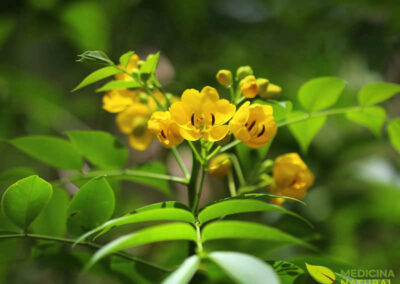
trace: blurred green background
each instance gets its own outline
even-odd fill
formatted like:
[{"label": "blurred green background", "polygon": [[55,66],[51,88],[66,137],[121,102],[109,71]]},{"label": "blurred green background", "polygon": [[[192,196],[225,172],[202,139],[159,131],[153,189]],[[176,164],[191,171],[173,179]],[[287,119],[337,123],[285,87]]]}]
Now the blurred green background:
[{"label": "blurred green background", "polygon": [[[2,0],[0,6],[0,137],[5,139],[32,134],[47,134],[60,135],[67,130],[88,128],[109,131],[121,137],[116,128],[113,115],[101,110],[101,95],[95,93],[92,86],[75,93],[70,91],[87,74],[94,70],[95,66],[75,62],[77,55],[87,50],[104,50],[112,59],[129,50],[134,50],[143,58],[150,53],[161,49],[162,55],[158,71],[158,77],[166,90],[179,96],[185,88],[200,88],[207,84],[216,87],[215,74],[221,68],[234,70],[241,65],[252,65],[256,76],[265,77],[283,87],[282,99],[296,100],[297,90],[305,80],[321,76],[337,76],[346,80],[348,85],[338,104],[344,106],[355,104],[357,91],[368,82],[381,81],[400,82],[400,8],[398,0],[337,0],[333,1],[303,0],[247,0],[137,1],[133,0],[91,1],[31,0],[25,1]],[[308,154],[303,156],[315,174],[316,182],[305,199],[307,207],[288,205],[316,223],[314,230],[304,228],[284,218],[267,219],[272,223],[296,235],[312,239],[331,258],[357,268],[392,269],[400,276],[400,157],[389,145],[386,132],[376,139],[369,131],[338,116],[329,118],[327,124],[315,139]],[[27,260],[26,244],[0,242],[0,278],[6,283],[68,283],[77,272],[71,269],[58,274],[42,259],[35,261]],[[0,146],[0,172],[15,167],[30,167],[48,180],[56,179],[63,174],[45,167],[2,142]],[[120,213],[155,200],[165,200],[164,196],[147,189],[130,191],[125,189],[125,203],[120,209]],[[288,130],[280,129],[270,153],[272,158],[286,152],[301,151]],[[132,152],[132,164],[150,160],[166,160],[165,153],[156,142],[146,153]],[[222,195],[221,181],[208,179],[206,199]],[[385,103],[389,118],[400,116],[400,95]],[[161,246],[162,253],[150,256],[158,261],[172,258],[166,247]],[[242,249],[264,256],[262,247],[245,245]],[[292,257],[292,252],[280,251],[278,255]],[[5,249],[18,251],[9,258]],[[266,252],[265,259],[274,256]],[[3,183],[0,193],[7,187]],[[177,188],[178,196],[184,192]]]}]

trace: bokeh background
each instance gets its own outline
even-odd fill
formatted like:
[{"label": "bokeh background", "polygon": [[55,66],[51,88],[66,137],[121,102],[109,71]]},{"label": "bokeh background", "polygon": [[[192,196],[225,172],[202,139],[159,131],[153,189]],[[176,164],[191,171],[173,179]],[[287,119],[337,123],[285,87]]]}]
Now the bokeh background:
[{"label": "bokeh background", "polygon": [[[84,76],[94,70],[95,66],[76,62],[77,56],[87,50],[102,50],[115,60],[125,51],[134,50],[143,57],[152,52],[160,50],[162,54],[157,77],[169,92],[180,95],[185,88],[200,88],[207,84],[216,87],[215,74],[221,68],[234,70],[241,65],[251,65],[257,76],[265,77],[283,87],[282,99],[296,101],[297,90],[305,80],[321,76],[338,76],[349,82],[338,104],[344,106],[355,104],[357,91],[368,82],[383,81],[400,83],[400,6],[397,0],[295,0],[191,0],[141,1],[137,0],[91,1],[34,0],[22,1],[4,0],[0,2],[0,138],[7,139],[24,135],[37,134],[61,135],[64,131],[74,129],[95,129],[109,131],[123,139],[115,125],[114,116],[102,110],[101,95],[94,92],[94,87],[85,88],[75,93],[70,92]],[[316,182],[305,199],[307,207],[288,205],[315,223],[316,229],[304,228],[292,220],[275,216],[260,216],[283,229],[314,241],[327,256],[315,261],[340,268],[346,263],[356,268],[393,269],[400,276],[400,156],[390,147],[385,131],[379,139],[365,129],[338,116],[329,118],[328,122],[313,142],[308,154],[302,155],[315,174]],[[67,268],[69,254],[57,265],[54,260],[38,257],[28,258],[36,252],[27,250],[29,243],[7,241],[0,244],[0,282],[7,283],[71,283],[78,273],[76,267]],[[0,172],[15,167],[30,167],[48,180],[56,179],[65,174],[44,166],[4,143],[0,143]],[[128,212],[134,207],[165,199],[159,192],[130,184],[123,184],[120,195],[124,196],[118,214]],[[175,172],[175,165],[171,163],[163,149],[156,142],[144,153],[132,151],[131,163],[136,164],[150,160],[168,163],[170,170]],[[301,150],[287,129],[282,128],[271,149],[270,157]],[[178,264],[185,254],[178,245],[172,251],[161,245],[157,254],[152,247],[138,252],[158,261],[172,260]],[[203,202],[226,194],[223,180],[208,179],[206,195]],[[268,259],[275,255],[260,244],[254,245],[242,244],[240,249],[254,252]],[[400,95],[385,103],[389,118],[400,116]],[[279,256],[293,257],[293,251],[280,251]],[[174,188],[181,200],[186,198],[182,189]],[[97,284],[114,280],[99,278]],[[8,186],[2,183],[0,193]]]}]

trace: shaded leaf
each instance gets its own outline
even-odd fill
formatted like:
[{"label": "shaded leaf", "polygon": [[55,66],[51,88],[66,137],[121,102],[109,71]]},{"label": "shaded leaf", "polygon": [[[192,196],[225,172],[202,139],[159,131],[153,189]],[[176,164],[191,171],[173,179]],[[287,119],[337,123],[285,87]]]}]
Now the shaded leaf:
[{"label": "shaded leaf", "polygon": [[360,111],[354,112],[350,112],[346,113],[346,117],[350,120],[362,125],[366,127],[372,131],[375,136],[381,136],[381,130],[386,118],[386,111],[382,107],[376,106],[370,106],[364,108]]},{"label": "shaded leaf", "polygon": [[66,169],[72,169],[79,170],[82,168],[83,164],[82,158],[74,146],[66,140],[55,137],[49,136],[41,136],[28,136],[17,138],[10,140],[10,143],[22,151],[34,158],[49,165],[59,168]]},{"label": "shaded leaf", "polygon": [[388,124],[388,132],[390,141],[393,147],[400,153],[400,118],[397,118],[393,120]]},{"label": "shaded leaf", "polygon": [[0,173],[0,192],[1,192],[12,184],[21,179],[36,174],[35,171],[29,168],[21,167],[17,167],[15,168],[11,168]]},{"label": "shaded leaf", "polygon": [[213,252],[209,254],[209,258],[213,261],[219,266],[236,282],[242,284],[246,284],[250,283],[255,284],[262,284],[266,283],[271,284],[280,284],[279,278],[273,269],[270,265],[251,255],[235,252]]},{"label": "shaded leaf", "polygon": [[280,206],[275,205],[256,200],[246,199],[229,200],[224,201],[210,205],[206,207],[200,212],[198,216],[198,220],[202,223],[208,222],[208,221],[229,215],[249,212],[268,211],[280,212],[282,213],[291,215],[301,220],[306,223],[310,226],[312,226],[310,222],[301,216],[295,213]]},{"label": "shaded leaf", "polygon": [[96,252],[86,267],[87,269],[94,265],[98,261],[102,258],[117,251],[132,247],[156,242],[178,240],[187,240],[196,241],[196,231],[191,225],[183,223],[173,223],[171,224],[165,224],[152,227],[141,230],[134,233],[123,236],[109,243]]},{"label": "shaded leaf", "polygon": [[124,144],[118,139],[107,132],[97,131],[68,131],[66,133],[72,143],[80,153],[92,163],[97,166],[103,168],[123,168],[127,162],[128,156],[128,151]]},{"label": "shaded leaf", "polygon": [[180,202],[176,201],[163,201],[165,202],[161,202],[148,205],[142,207],[134,210],[135,211],[130,212],[131,214],[155,209],[168,208],[175,208],[187,210],[187,211],[191,212],[191,209],[186,205]]},{"label": "shaded leaf", "polygon": [[172,273],[163,281],[162,280],[162,284],[188,284],[196,272],[198,267],[200,263],[200,259],[197,255],[193,255],[188,258],[182,263],[178,269],[177,269]]},{"label": "shaded leaf", "polygon": [[111,76],[116,74],[120,72],[119,70],[112,66],[107,66],[97,70],[90,74],[85,78],[82,81],[79,85],[75,87],[72,91],[73,92],[84,87]]},{"label": "shaded leaf", "polygon": [[68,208],[68,227],[70,231],[76,234],[81,234],[102,224],[112,216],[115,205],[115,200],[113,191],[105,178],[101,177],[99,178],[94,178],[81,187],[72,199]]},{"label": "shaded leaf", "polygon": [[308,112],[313,112],[327,108],[335,104],[343,90],[346,85],[345,81],[339,78],[333,77],[320,77],[308,81],[301,86],[299,90],[298,97],[300,102],[303,106]]},{"label": "shaded leaf", "polygon": [[32,222],[48,204],[52,196],[52,187],[49,183],[37,176],[34,175],[20,180],[9,187],[2,196],[1,205],[4,214],[16,225],[22,229],[26,230]]},{"label": "shaded leaf", "polygon": [[395,94],[400,92],[400,85],[391,83],[379,82],[377,83],[373,83],[366,86],[361,89],[358,94],[358,98],[360,105],[367,106],[376,104],[386,100],[390,98]]},{"label": "shaded leaf", "polygon": [[[320,117],[315,117],[309,118],[303,121],[292,123],[288,125],[289,129],[293,135],[300,146],[303,153],[306,153],[310,144],[316,135],[320,130],[325,123],[327,117],[323,116],[318,116]],[[288,116],[291,118],[295,118],[305,114],[301,112],[294,112]]]}]

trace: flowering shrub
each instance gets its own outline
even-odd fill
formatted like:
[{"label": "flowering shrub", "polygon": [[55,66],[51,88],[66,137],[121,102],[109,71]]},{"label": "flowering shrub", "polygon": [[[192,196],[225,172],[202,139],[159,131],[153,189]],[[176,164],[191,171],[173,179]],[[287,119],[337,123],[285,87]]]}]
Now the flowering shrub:
[{"label": "flowering shrub", "polygon": [[[257,76],[249,66],[239,67],[234,77],[229,70],[220,70],[215,77],[222,87],[219,93],[215,87],[206,86],[200,90],[185,89],[180,97],[164,92],[155,75],[159,54],[150,54],[144,62],[133,52],[122,54],[117,65],[102,52],[91,51],[80,55],[80,61],[90,61],[104,66],[85,78],[73,91],[104,79],[115,77],[96,91],[103,92],[103,109],[116,115],[115,119],[120,132],[128,136],[130,147],[144,152],[155,138],[172,153],[183,174],[176,176],[144,166],[132,169],[126,167],[129,151],[120,140],[104,131],[70,131],[66,133],[69,139],[47,136],[30,136],[11,139],[9,143],[34,158],[53,167],[72,171],[68,178],[50,183],[34,174],[24,177],[10,186],[2,196],[1,207],[10,222],[10,228],[4,228],[0,238],[26,238],[65,243],[92,248],[97,250],[86,263],[85,269],[89,270],[100,261],[107,264],[115,274],[123,274],[136,283],[187,283],[201,274],[215,280],[215,265],[237,283],[282,283],[300,283],[304,271],[293,263],[277,260],[266,262],[254,256],[236,251],[233,245],[229,251],[216,250],[208,244],[218,240],[241,239],[264,241],[273,246],[295,245],[306,251],[318,253],[318,249],[307,241],[266,224],[233,219],[238,214],[252,212],[275,212],[297,218],[301,225],[312,226],[309,221],[283,206],[290,202],[304,203],[302,199],[314,182],[314,175],[298,153],[284,153],[274,160],[269,159],[268,151],[280,127],[288,126],[305,154],[314,137],[324,124],[328,115],[344,114],[348,119],[370,129],[378,137],[386,120],[385,110],[376,104],[388,99],[400,91],[400,85],[380,82],[365,86],[359,93],[359,105],[345,108],[333,108],[346,84],[342,79],[331,77],[322,77],[308,81],[299,89],[298,98],[302,109],[293,110],[291,101],[278,101],[283,88]],[[131,213],[119,216],[113,215],[116,203],[112,185],[115,180],[127,180],[145,184],[164,190],[163,183],[167,181],[186,185],[188,198],[185,204],[172,199],[138,208],[130,208]],[[167,263],[163,267],[127,253],[124,249],[165,241],[181,241],[185,244],[189,243],[187,257],[179,267],[172,267]],[[200,207],[204,178],[208,174],[227,180],[226,197]],[[104,245],[97,243],[97,238],[118,227],[152,221],[165,221],[117,237]],[[400,118],[389,120],[387,129],[391,143],[400,152]],[[178,145],[188,145],[192,154],[192,164],[189,170],[178,152]],[[60,185],[73,182],[81,188],[70,200]],[[62,224],[60,228],[45,235],[38,224],[48,222]],[[330,279],[343,276],[330,273]],[[243,174],[244,165],[251,167]],[[65,223],[70,237],[66,238]]]}]

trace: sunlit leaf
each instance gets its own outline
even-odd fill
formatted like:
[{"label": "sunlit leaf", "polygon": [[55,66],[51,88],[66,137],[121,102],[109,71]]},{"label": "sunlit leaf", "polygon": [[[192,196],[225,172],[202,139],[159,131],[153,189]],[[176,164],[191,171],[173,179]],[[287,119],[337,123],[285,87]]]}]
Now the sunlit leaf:
[{"label": "sunlit leaf", "polygon": [[160,52],[155,53],[157,54],[149,54],[146,60],[140,68],[140,74],[150,74],[154,73],[157,67],[160,54]]},{"label": "sunlit leaf", "polygon": [[318,266],[312,265],[306,263],[306,267],[311,276],[319,283],[326,284],[330,284],[335,283],[335,276],[334,272],[327,268],[322,266]]},{"label": "sunlit leaf", "polygon": [[400,92],[400,85],[391,83],[379,82],[377,83],[373,83],[368,85],[364,87],[359,91],[358,98],[360,105],[367,106],[376,104],[386,100],[390,98],[394,95]]},{"label": "sunlit leaf", "polygon": [[200,212],[198,216],[198,220],[202,223],[204,223],[214,219],[220,218],[228,215],[235,214],[251,212],[268,211],[279,212],[291,215],[305,222],[309,225],[312,226],[310,222],[304,218],[297,214],[280,206],[256,200],[246,199],[234,199],[212,204],[206,207]]},{"label": "sunlit leaf", "polygon": [[28,136],[17,138],[10,140],[10,143],[22,151],[31,156],[37,159],[42,162],[55,167],[65,169],[70,169],[81,170],[83,163],[82,158],[74,146],[69,142],[65,140],[56,137],[48,136],[41,136]]},{"label": "sunlit leaf", "polygon": [[382,107],[376,106],[371,106],[363,108],[361,111],[351,112],[347,112],[346,117],[350,120],[360,124],[366,127],[372,131],[375,136],[381,136],[381,130],[386,118],[386,111]]},{"label": "sunlit leaf", "polygon": [[34,233],[46,235],[62,237],[66,231],[67,213],[70,197],[64,188],[53,187],[53,194],[51,199],[47,206],[40,214],[32,224],[32,230]]},{"label": "sunlit leaf", "polygon": [[97,70],[90,74],[76,87],[71,91],[73,92],[84,87],[101,80],[113,75],[114,75],[120,72],[118,69],[112,66],[107,66]]},{"label": "sunlit leaf", "polygon": [[[327,117],[323,116],[314,117],[298,122],[289,124],[288,127],[291,132],[300,146],[303,153],[306,153],[310,144],[316,135],[325,123]],[[297,118],[305,113],[300,112],[294,112],[289,115],[289,119]]]},{"label": "sunlit leaf", "polygon": [[193,276],[195,274],[200,263],[200,259],[197,255],[193,255],[188,258],[182,263],[178,269],[177,269],[162,282],[162,284],[185,284],[189,283]]},{"label": "sunlit leaf", "polygon": [[90,236],[97,232],[101,231],[97,236],[101,235],[108,231],[112,228],[117,227],[128,224],[153,221],[178,221],[191,223],[195,223],[195,219],[192,213],[184,209],[170,208],[161,208],[157,209],[147,210],[127,215],[117,218],[110,220],[98,227],[88,232],[79,238],[76,243],[80,242]]},{"label": "sunlit leaf", "polygon": [[272,241],[285,244],[295,244],[303,246],[309,247],[309,245],[297,238],[281,231],[275,228],[260,224],[256,223],[240,221],[216,221],[205,226],[202,232],[202,239],[204,242],[212,240],[225,239],[246,239],[261,240]]},{"label": "sunlit leaf", "polygon": [[48,204],[51,199],[53,190],[51,184],[37,176],[34,175],[20,180],[9,187],[2,196],[1,205],[4,214],[16,225],[25,231],[32,222]]},{"label": "sunlit leaf", "polygon": [[124,144],[117,138],[106,132],[98,131],[68,131],[66,134],[79,152],[92,163],[97,166],[103,168],[123,168],[127,162],[128,156],[128,151]]},{"label": "sunlit leaf", "polygon": [[102,258],[114,252],[128,248],[151,243],[164,241],[181,240],[187,240],[196,241],[196,233],[195,229],[191,225],[183,223],[173,223],[171,224],[165,224],[143,229],[134,233],[123,236],[111,242],[104,246],[98,251],[94,255],[86,267],[86,269],[90,268],[94,264]]},{"label": "sunlit leaf", "polygon": [[130,59],[135,52],[133,51],[129,51],[120,56],[119,61],[122,66],[125,67],[128,65]]},{"label": "sunlit leaf", "polygon": [[242,284],[246,284],[250,283],[255,284],[280,284],[280,281],[277,275],[271,266],[257,258],[251,255],[235,252],[213,252],[209,254],[209,258],[213,261],[219,266],[236,282]]},{"label": "sunlit leaf", "polygon": [[388,124],[388,132],[390,141],[393,147],[400,153],[400,118],[397,118],[393,120]]},{"label": "sunlit leaf", "polygon": [[134,89],[139,88],[142,86],[139,82],[135,81],[124,81],[116,80],[114,81],[110,81],[100,88],[96,89],[96,92],[102,92],[111,90],[115,89],[126,88]]},{"label": "sunlit leaf", "polygon": [[299,90],[298,96],[299,100],[305,109],[309,112],[313,112],[327,108],[335,104],[336,103],[346,84],[342,79],[334,77],[321,77],[310,80],[303,84]]},{"label": "sunlit leaf", "polygon": [[72,199],[68,208],[68,229],[75,234],[81,234],[99,226],[110,218],[113,213],[115,205],[115,200],[113,191],[105,178],[101,177],[102,178],[94,178],[81,187]]}]

